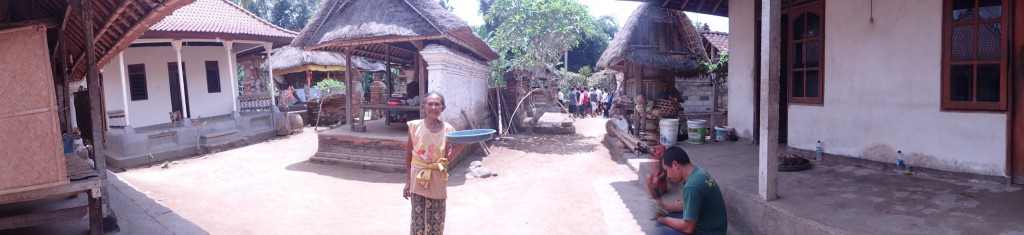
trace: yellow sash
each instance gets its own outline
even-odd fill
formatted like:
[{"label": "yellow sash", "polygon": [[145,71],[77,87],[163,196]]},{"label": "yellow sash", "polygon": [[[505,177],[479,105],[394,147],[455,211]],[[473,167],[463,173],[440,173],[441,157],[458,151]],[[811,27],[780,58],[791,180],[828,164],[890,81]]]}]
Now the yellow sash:
[{"label": "yellow sash", "polygon": [[428,188],[432,175],[433,170],[439,171],[445,182],[449,181],[448,180],[448,173],[446,169],[446,165],[448,164],[448,160],[445,158],[439,158],[436,162],[432,163],[428,163],[420,157],[414,156],[412,158],[412,165],[423,169],[417,172],[416,176],[417,182],[421,184],[425,190]]}]

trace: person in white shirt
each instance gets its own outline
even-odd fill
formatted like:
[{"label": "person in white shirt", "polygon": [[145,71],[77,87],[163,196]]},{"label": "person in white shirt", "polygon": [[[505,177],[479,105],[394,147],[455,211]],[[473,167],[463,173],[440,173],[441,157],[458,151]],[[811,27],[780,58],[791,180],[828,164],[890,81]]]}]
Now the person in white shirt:
[{"label": "person in white shirt", "polygon": [[558,102],[562,104],[564,107],[565,103],[565,100],[564,93],[562,93],[560,88],[558,88],[557,90],[556,88],[557,98]]}]

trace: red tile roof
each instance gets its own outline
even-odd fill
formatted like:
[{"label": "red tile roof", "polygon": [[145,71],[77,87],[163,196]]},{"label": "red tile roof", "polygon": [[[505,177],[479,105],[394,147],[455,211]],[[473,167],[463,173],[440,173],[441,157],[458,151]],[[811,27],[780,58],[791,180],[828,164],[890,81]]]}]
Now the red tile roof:
[{"label": "red tile roof", "polygon": [[297,33],[274,25],[256,16],[227,0],[196,0],[196,1],[175,11],[158,23],[152,26],[148,31],[163,32],[187,32],[233,34],[282,38],[287,38],[289,42]]},{"label": "red tile roof", "polygon": [[[729,39],[728,33],[722,32],[702,31],[701,33],[714,47],[718,49],[718,51],[725,52],[729,52],[728,43]],[[716,55],[711,55],[714,56]]]}]

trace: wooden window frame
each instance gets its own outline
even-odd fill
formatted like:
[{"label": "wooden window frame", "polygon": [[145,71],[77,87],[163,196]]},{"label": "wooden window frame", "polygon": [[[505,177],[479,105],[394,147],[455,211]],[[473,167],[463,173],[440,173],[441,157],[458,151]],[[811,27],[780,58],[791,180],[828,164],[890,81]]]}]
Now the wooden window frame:
[{"label": "wooden window frame", "polygon": [[[787,66],[786,76],[787,80],[787,95],[789,103],[794,104],[801,104],[824,105],[824,93],[825,73],[826,24],[825,5],[824,1],[814,1],[814,2],[793,7],[788,10],[789,18],[787,24],[789,29],[785,36],[788,38],[785,48],[788,56],[785,66]],[[814,13],[819,16],[820,32],[819,36],[813,39],[806,38],[798,40],[793,37],[793,24],[799,16],[804,13]],[[794,97],[793,93],[795,89],[793,72],[803,72],[806,74],[807,71],[818,71],[818,85],[817,89],[818,93],[818,97]],[[803,68],[794,68],[795,61],[796,57],[793,49],[797,43],[806,43],[810,41],[819,41],[819,64],[815,67],[804,66]],[[807,50],[804,49],[802,58],[806,59]],[[807,91],[806,82],[802,89]],[[806,76],[803,77],[806,81]]]},{"label": "wooden window frame", "polygon": [[205,61],[206,82],[208,91],[208,93],[221,93],[222,91],[221,87],[219,65],[218,61]]},{"label": "wooden window frame", "polygon": [[[1010,7],[1008,0],[1002,0],[1001,15],[999,19],[983,20],[978,19],[971,22],[953,22],[952,17],[953,0],[944,0],[943,5],[942,35],[941,88],[941,110],[989,111],[1006,111],[1008,102],[1008,79],[1009,73],[1007,51],[1009,40],[1008,30],[1011,26],[1009,22]],[[951,62],[952,41],[951,36],[953,26],[999,23],[1002,29],[1000,43],[1000,52],[999,67],[1000,75],[999,102],[959,101],[952,101],[950,91],[951,85],[950,68],[954,65],[971,65],[975,67],[971,86],[973,99],[977,99],[977,65],[995,64],[995,62],[978,60],[978,53],[979,33],[975,30],[975,40],[974,61]],[[975,0],[975,10],[979,0]]]},{"label": "wooden window frame", "polygon": [[[129,93],[128,95],[131,101],[139,101],[148,100],[148,83],[146,74],[145,69],[145,64],[131,64],[126,66],[126,70],[128,73],[128,85],[127,83]],[[133,72],[134,69],[131,69],[136,66],[140,67],[138,68],[139,72]],[[137,75],[141,76],[141,80],[136,81]],[[136,92],[141,92],[137,95]]]}]

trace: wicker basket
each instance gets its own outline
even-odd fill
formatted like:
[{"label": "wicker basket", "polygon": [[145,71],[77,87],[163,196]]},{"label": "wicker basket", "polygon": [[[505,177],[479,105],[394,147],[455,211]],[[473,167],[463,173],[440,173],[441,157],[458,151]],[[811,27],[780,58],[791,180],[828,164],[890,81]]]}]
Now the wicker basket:
[{"label": "wicker basket", "polygon": [[660,99],[656,101],[655,100],[654,109],[659,110],[658,115],[661,117],[673,117],[678,116],[679,110],[680,112],[680,107],[677,102],[669,100]]}]

